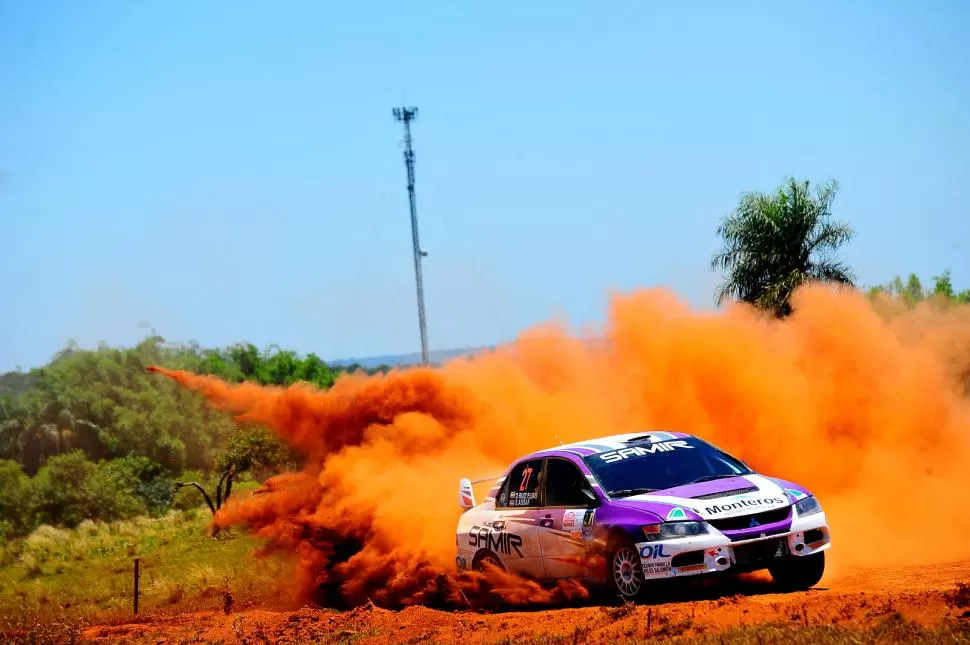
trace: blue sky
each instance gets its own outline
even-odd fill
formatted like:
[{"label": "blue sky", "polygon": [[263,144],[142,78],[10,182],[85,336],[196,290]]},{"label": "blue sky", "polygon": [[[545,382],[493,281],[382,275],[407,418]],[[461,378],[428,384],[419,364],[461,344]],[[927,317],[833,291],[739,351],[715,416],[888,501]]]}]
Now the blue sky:
[{"label": "blue sky", "polygon": [[834,212],[858,231],[843,255],[866,285],[913,271],[928,279],[949,266],[958,287],[970,287],[968,188],[970,184],[970,4],[963,2],[664,3],[624,2],[359,3],[214,1],[0,2],[0,370],[41,365],[72,338],[83,346],[133,344],[152,326],[167,339],[218,346],[246,339],[336,358],[417,351],[419,344],[400,127],[390,110],[403,102],[421,110],[414,126],[417,184],[431,348],[445,348],[503,341],[533,323],[564,316],[577,325],[602,321],[610,290],[667,285],[699,307],[710,307],[718,277],[708,270],[717,222],[747,190],[772,190],[789,174],[814,181],[840,180]]}]

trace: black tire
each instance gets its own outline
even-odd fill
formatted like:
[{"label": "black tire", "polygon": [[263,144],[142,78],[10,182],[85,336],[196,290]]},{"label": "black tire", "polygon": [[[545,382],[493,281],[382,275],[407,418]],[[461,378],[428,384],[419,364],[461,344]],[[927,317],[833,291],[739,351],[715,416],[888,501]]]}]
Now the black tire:
[{"label": "black tire", "polygon": [[607,552],[607,560],[606,583],[609,594],[624,601],[636,601],[642,599],[645,595],[646,582],[643,573],[640,558],[635,545],[627,536],[618,536],[611,539]]},{"label": "black tire", "polygon": [[473,570],[483,572],[487,564],[500,570],[505,571],[505,567],[497,555],[489,551],[486,551],[477,556],[473,565]]},{"label": "black tire", "polygon": [[777,586],[787,591],[799,591],[806,590],[816,585],[821,579],[824,573],[825,563],[825,552],[821,552],[811,555],[799,557],[792,557],[769,568],[769,572]]}]

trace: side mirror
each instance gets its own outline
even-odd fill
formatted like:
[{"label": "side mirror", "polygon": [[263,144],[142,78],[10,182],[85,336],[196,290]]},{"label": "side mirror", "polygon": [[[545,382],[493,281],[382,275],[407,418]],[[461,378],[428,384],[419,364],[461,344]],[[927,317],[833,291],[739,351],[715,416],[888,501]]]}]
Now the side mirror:
[{"label": "side mirror", "polygon": [[459,504],[463,511],[466,511],[476,506],[476,503],[471,481],[467,478],[461,478],[459,482]]}]

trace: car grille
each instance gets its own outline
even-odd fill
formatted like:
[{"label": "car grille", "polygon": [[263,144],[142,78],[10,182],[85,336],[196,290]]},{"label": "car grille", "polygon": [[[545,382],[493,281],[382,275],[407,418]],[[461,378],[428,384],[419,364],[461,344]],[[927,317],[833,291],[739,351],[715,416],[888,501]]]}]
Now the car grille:
[{"label": "car grille", "polygon": [[755,492],[759,490],[757,487],[748,487],[744,488],[736,489],[692,497],[691,499],[696,499],[705,500],[737,495]]},{"label": "car grille", "polygon": [[[790,517],[791,507],[783,507],[785,508],[776,509],[759,513],[728,518],[707,520],[710,525],[721,531],[733,531],[747,529],[783,521]],[[752,527],[752,520],[758,522]]]},{"label": "car grille", "polygon": [[766,531],[757,531],[755,536],[752,531],[738,532],[731,533],[727,532],[726,534],[732,542],[744,541],[758,537],[763,537],[788,533],[788,528],[783,527]]},{"label": "car grille", "polygon": [[732,559],[736,565],[752,565],[769,564],[775,560],[787,557],[790,553],[785,538],[776,538],[733,547]]},{"label": "car grille", "polygon": [[704,551],[690,551],[692,552],[681,553],[674,556],[671,560],[671,566],[678,567],[704,563]]}]

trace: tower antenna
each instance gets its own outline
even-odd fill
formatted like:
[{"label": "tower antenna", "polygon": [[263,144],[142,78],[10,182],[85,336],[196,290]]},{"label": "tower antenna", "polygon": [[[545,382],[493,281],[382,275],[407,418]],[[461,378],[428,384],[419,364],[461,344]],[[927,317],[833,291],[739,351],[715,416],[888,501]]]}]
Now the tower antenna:
[{"label": "tower antenna", "polygon": [[424,302],[421,259],[428,253],[420,248],[416,210],[415,191],[414,156],[410,128],[411,121],[417,118],[418,107],[393,108],[393,114],[396,120],[403,122],[405,134],[405,146],[404,157],[407,170],[407,185],[410,209],[418,309],[419,324],[421,341],[422,364],[428,365],[428,345]]}]

